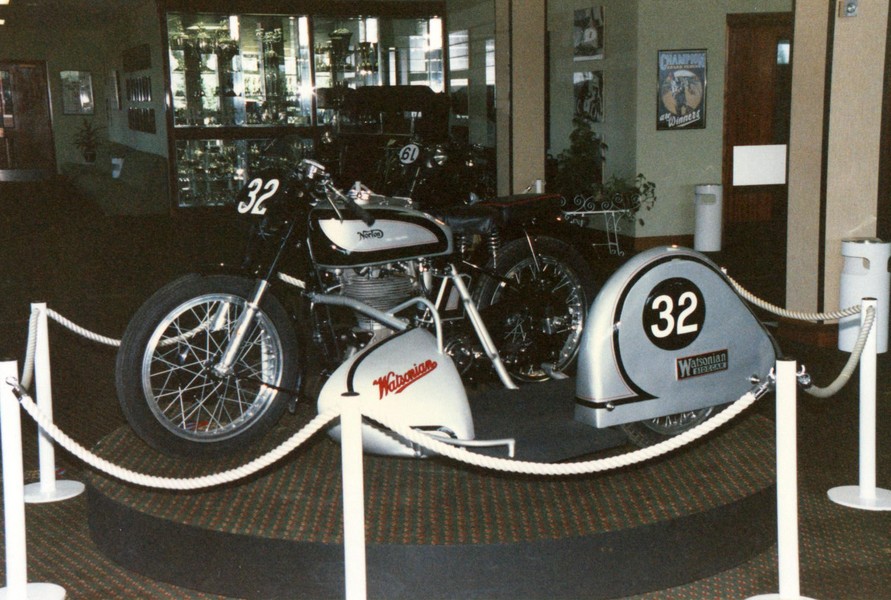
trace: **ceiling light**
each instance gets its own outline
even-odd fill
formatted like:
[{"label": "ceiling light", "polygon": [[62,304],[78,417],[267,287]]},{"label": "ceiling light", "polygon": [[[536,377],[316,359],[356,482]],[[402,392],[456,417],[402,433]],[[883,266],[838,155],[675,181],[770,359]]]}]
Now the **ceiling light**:
[{"label": "ceiling light", "polygon": [[0,0],[0,5],[8,5],[10,0]]},{"label": "ceiling light", "polygon": [[5,19],[0,19],[0,26],[5,25]]}]

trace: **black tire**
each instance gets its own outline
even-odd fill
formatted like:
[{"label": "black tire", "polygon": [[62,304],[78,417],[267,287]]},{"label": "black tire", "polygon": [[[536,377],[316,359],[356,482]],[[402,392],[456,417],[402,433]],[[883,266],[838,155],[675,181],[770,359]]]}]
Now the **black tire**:
[{"label": "black tire", "polygon": [[509,373],[518,380],[526,382],[545,381],[550,375],[541,365],[549,363],[559,372],[570,371],[577,357],[582,333],[597,286],[593,273],[581,255],[570,246],[553,238],[537,237],[533,244],[537,254],[533,257],[526,238],[512,240],[499,251],[496,264],[487,266],[496,276],[484,276],[475,295],[479,309]]},{"label": "black tire", "polygon": [[120,404],[127,420],[136,433],[151,446],[167,454],[182,456],[214,456],[241,449],[263,435],[278,421],[288,404],[289,394],[264,385],[269,384],[278,388],[295,388],[298,376],[299,347],[291,321],[279,301],[267,291],[246,338],[245,350],[237,356],[232,375],[218,377],[211,369],[229,337],[233,323],[248,301],[255,283],[249,279],[226,275],[187,275],[172,282],[154,293],[133,316],[123,336],[116,363],[116,386]]},{"label": "black tire", "polygon": [[624,424],[619,426],[626,435],[631,443],[641,448],[651,446],[684,432],[696,426],[711,417],[716,411],[715,406],[701,409],[684,412],[647,420]]}]

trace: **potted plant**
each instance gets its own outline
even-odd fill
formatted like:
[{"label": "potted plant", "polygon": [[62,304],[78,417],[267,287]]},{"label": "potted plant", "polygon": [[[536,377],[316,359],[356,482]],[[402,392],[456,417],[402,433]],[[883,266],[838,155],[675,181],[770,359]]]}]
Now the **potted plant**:
[{"label": "potted plant", "polygon": [[98,134],[100,128],[94,127],[92,121],[88,119],[84,119],[80,127],[75,134],[74,144],[81,152],[85,161],[90,164],[96,161],[100,140]]},{"label": "potted plant", "polygon": [[[605,151],[609,148],[592,130],[589,122],[582,118],[575,118],[574,123],[575,128],[571,134],[569,147],[557,156],[553,190],[565,197],[565,203],[574,210],[592,211],[621,210],[621,218],[634,218],[641,209],[651,210],[656,200],[655,183],[648,181],[644,175],[638,174],[633,181],[614,176],[601,184]],[[644,221],[637,219],[641,226]]]}]

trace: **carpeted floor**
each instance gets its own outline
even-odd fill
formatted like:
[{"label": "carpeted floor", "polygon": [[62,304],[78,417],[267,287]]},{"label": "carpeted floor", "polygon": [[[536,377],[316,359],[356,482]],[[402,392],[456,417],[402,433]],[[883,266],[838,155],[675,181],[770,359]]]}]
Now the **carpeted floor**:
[{"label": "carpeted floor", "polygon": [[[23,357],[30,302],[42,302],[82,325],[111,337],[119,337],[132,310],[157,286],[196,263],[239,255],[240,232],[225,219],[149,217],[135,218],[106,218],[87,202],[71,196],[63,185],[0,184],[0,293],[0,343],[5,356]],[[891,513],[860,511],[839,506],[826,499],[826,489],[857,482],[857,384],[854,380],[836,398],[819,401],[801,394],[799,403],[801,592],[809,598],[847,600],[891,599]],[[88,533],[85,497],[64,502],[27,506],[29,580],[61,584],[74,599],[222,598],[157,582],[121,568],[101,553]],[[124,424],[113,390],[114,349],[92,345],[54,326],[51,331],[56,422],[84,445],[91,446]],[[640,600],[737,599],[778,591],[775,547],[748,562],[714,576],[683,586],[636,597]],[[891,363],[885,354],[879,358],[878,483],[891,488]],[[835,350],[780,341],[786,353],[807,365],[819,384],[826,384],[838,373],[846,357]],[[33,423],[24,417],[25,467],[29,482],[37,478]],[[61,451],[57,458],[62,477],[84,481],[89,476],[81,462]],[[772,419],[772,397],[765,397],[751,410]],[[644,490],[630,501],[646,501],[651,492]],[[746,285],[746,272],[730,273]],[[765,285],[763,271],[757,275],[759,286]],[[674,477],[697,476],[680,472]],[[294,589],[294,598],[306,597]]]}]

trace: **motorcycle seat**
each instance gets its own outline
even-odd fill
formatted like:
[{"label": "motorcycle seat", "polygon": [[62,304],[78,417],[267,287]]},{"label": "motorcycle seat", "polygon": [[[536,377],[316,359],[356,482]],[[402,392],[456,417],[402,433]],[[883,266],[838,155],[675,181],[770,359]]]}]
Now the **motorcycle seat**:
[{"label": "motorcycle seat", "polygon": [[477,206],[485,206],[498,212],[501,223],[509,225],[515,222],[525,222],[537,217],[546,217],[556,215],[562,211],[563,197],[557,194],[526,193],[528,194],[518,194],[496,198],[478,203]]},{"label": "motorcycle seat", "polygon": [[460,205],[448,207],[438,207],[428,212],[445,222],[455,234],[463,235],[488,234],[494,231],[499,224],[500,214],[496,208],[479,203],[474,205]]}]

